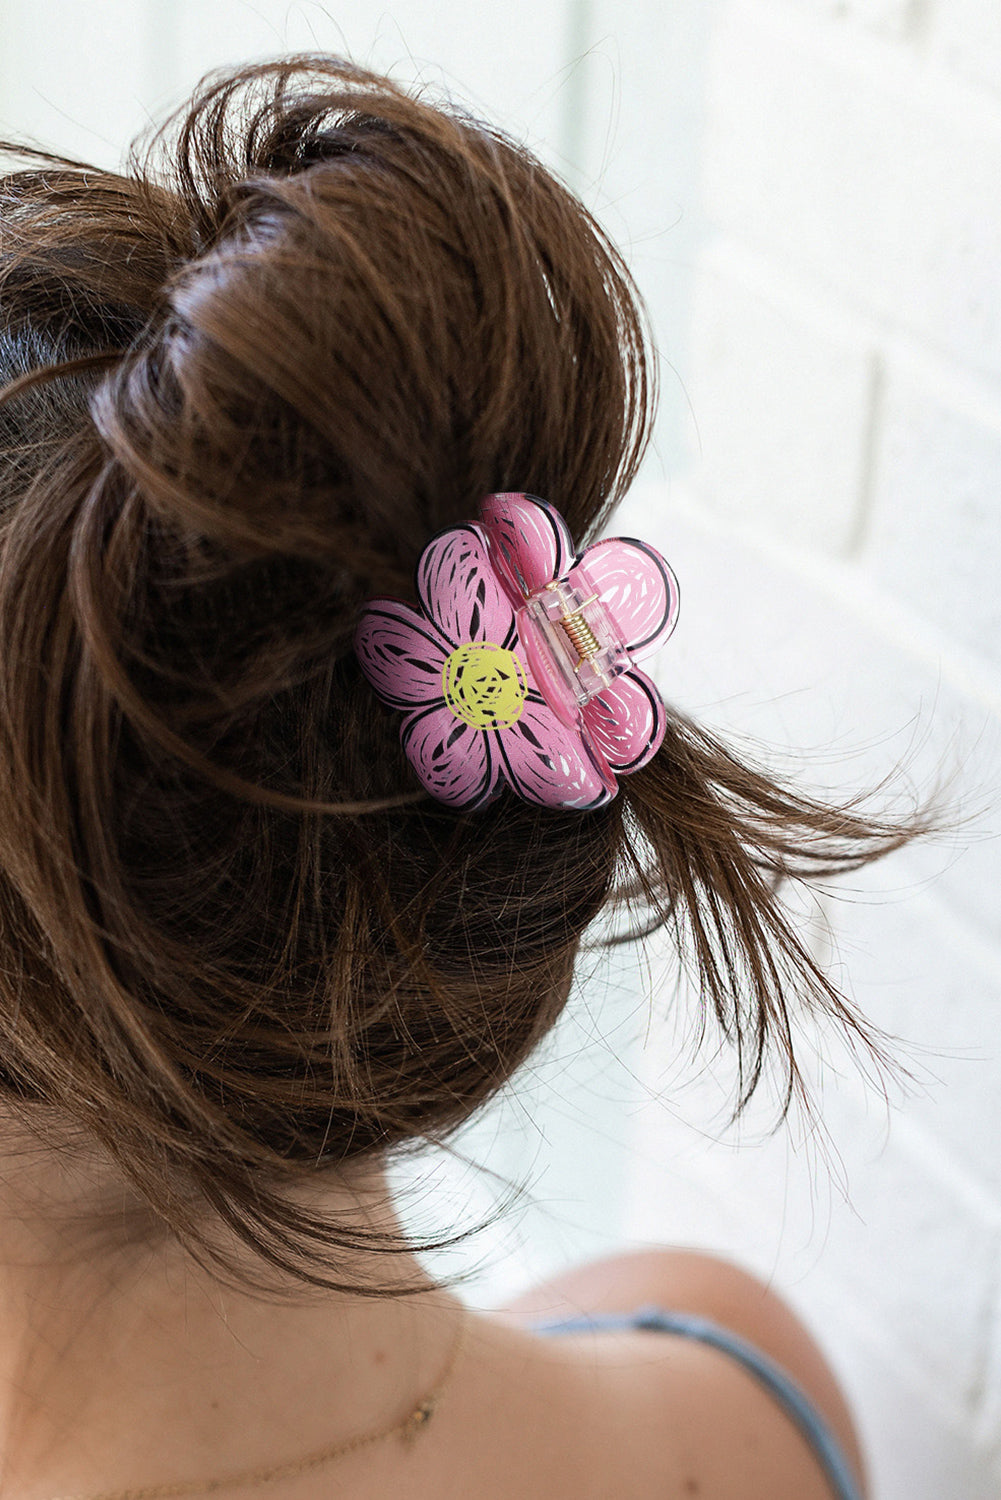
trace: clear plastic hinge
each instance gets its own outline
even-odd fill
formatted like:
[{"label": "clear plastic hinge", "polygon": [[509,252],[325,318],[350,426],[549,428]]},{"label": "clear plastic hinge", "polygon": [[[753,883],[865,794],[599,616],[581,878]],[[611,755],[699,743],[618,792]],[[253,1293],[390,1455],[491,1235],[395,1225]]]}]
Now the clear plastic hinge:
[{"label": "clear plastic hinge", "polygon": [[606,688],[632,664],[609,616],[597,594],[586,592],[566,579],[553,582],[527,600],[523,609],[538,629],[537,638],[545,648],[546,663],[581,707]]}]

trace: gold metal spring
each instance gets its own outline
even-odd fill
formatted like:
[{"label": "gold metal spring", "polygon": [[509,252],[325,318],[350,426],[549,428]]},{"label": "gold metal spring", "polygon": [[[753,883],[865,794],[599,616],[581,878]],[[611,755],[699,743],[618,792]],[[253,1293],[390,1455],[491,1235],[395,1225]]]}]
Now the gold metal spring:
[{"label": "gold metal spring", "polygon": [[585,619],[582,612],[585,605],[593,602],[599,596],[595,595],[592,599],[586,600],[579,611],[562,616],[559,622],[571,643],[576,650],[581,661],[589,660],[598,654],[601,649],[600,643]]}]

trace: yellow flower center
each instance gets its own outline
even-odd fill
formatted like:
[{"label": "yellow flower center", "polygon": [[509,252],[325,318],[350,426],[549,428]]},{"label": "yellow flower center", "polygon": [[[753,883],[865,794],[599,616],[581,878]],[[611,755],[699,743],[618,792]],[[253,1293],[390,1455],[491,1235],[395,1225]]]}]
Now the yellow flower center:
[{"label": "yellow flower center", "polygon": [[448,656],[443,666],[442,684],[445,701],[454,716],[474,728],[482,730],[505,728],[515,723],[521,715],[527,691],[523,669],[515,654],[490,642],[462,644]]}]

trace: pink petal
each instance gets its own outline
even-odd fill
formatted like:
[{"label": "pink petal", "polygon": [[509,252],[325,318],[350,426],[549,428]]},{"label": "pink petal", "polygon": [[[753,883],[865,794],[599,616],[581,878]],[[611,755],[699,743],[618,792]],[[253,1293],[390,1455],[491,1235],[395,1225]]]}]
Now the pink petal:
[{"label": "pink petal", "polygon": [[570,579],[591,593],[596,592],[620,632],[622,641],[631,656],[643,656],[653,651],[667,640],[676,623],[679,606],[679,589],[674,573],[658,552],[644,542],[625,538],[609,538],[586,549],[577,566],[571,570]]},{"label": "pink petal", "polygon": [[447,529],[432,539],[422,553],[417,570],[418,595],[426,612],[454,647],[473,641],[489,641],[508,648],[514,633],[513,610],[494,574],[484,537],[479,527],[470,524]]},{"label": "pink petal", "polygon": [[489,495],[482,503],[481,514],[493,565],[515,607],[531,595],[565,574],[574,557],[573,542],[563,517],[547,502],[519,492]]},{"label": "pink petal", "polygon": [[588,702],[581,712],[590,737],[610,766],[619,773],[635,771],[648,762],[656,752],[663,738],[666,726],[666,711],[658,690],[650,678],[638,669],[632,669],[615,679],[609,687]]},{"label": "pink petal", "polygon": [[355,636],[355,650],[364,673],[381,698],[392,707],[405,709],[442,701],[442,670],[449,648],[435,628],[408,605],[395,599],[382,598],[371,601],[363,611]]},{"label": "pink petal", "polygon": [[528,800],[548,806],[570,808],[592,808],[609,801],[617,789],[615,780],[590,752],[578,734],[562,723],[544,701],[533,692],[529,694],[519,719],[510,727],[496,731],[498,748],[507,778],[515,789]]},{"label": "pink petal", "polygon": [[401,737],[406,754],[426,789],[437,799],[451,806],[478,807],[489,801],[499,788],[499,769],[496,756],[491,756],[487,732],[475,729],[454,716],[446,704],[436,708],[408,715],[401,729]]}]

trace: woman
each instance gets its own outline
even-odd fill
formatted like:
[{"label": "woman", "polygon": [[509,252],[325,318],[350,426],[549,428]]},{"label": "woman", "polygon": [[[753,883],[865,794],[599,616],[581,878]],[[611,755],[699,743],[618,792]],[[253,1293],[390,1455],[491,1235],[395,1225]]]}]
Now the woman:
[{"label": "woman", "polygon": [[[736,1047],[743,1104],[773,1051],[798,1091],[789,1020],[795,1002],[827,1011],[874,1048],[878,1043],[802,947],[777,898],[781,880],[858,867],[922,832],[928,819],[890,825],[811,801],[746,765],[649,691],[649,737],[632,762],[573,741],[602,786],[586,800],[544,794],[499,748],[531,691],[499,719],[451,692],[438,638],[414,610],[414,568],[441,531],[473,536],[482,568],[498,559],[476,514],[482,501],[543,496],[579,540],[598,534],[636,471],[650,429],[651,391],[641,314],[626,268],[582,206],[527,153],[487,127],[331,57],[265,63],[210,79],[119,176],[8,143],[31,163],[0,182],[0,975],[3,1329],[0,1345],[2,1486],[19,1500],[200,1493],[373,1496],[822,1498],[864,1494],[856,1434],[828,1366],[792,1312],[754,1279],[710,1257],[667,1251],[612,1258],[537,1289],[497,1316],[473,1315],[428,1275],[396,1219],[383,1172],[394,1153],[447,1136],[505,1083],[561,1013],[584,929],[611,904],[644,930],[667,922],[699,970],[706,1002]],[[355,634],[372,601],[390,597],[435,641],[429,680],[453,707],[447,747],[506,766],[467,806],[436,777],[443,745],[415,739]],[[520,747],[552,773],[560,757],[529,738]],[[567,633],[585,656],[582,599]]]}]

